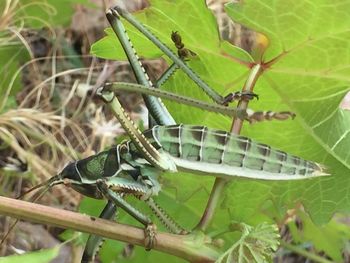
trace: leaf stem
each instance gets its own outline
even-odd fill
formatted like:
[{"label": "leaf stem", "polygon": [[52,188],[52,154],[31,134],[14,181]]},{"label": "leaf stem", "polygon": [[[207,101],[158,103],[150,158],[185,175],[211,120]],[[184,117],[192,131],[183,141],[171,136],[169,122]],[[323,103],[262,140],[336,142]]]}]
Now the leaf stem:
[{"label": "leaf stem", "polygon": [[[246,91],[253,92],[256,83],[258,79],[263,71],[263,68],[261,64],[255,64],[251,69],[251,71],[243,88],[242,91]],[[236,134],[240,134],[242,126],[243,126],[243,120],[242,120],[238,118],[234,118],[234,119],[231,126],[231,133]],[[245,101],[241,100],[238,104],[237,109],[239,109],[246,110],[248,107],[249,101]]]},{"label": "leaf stem", "polygon": [[205,210],[201,219],[195,228],[197,230],[203,231],[204,232],[208,227],[211,222],[212,217],[213,218],[217,204],[221,195],[220,193],[223,191],[225,186],[227,182],[227,180],[223,179],[216,179],[213,186],[207,205]]},{"label": "leaf stem", "polygon": [[[216,178],[205,210],[198,224],[195,229],[199,229],[203,231],[207,229],[211,222],[213,218],[219,200],[224,191],[224,186],[228,183],[227,179],[220,178]],[[252,66],[252,67],[249,75],[242,90],[243,91],[248,91],[253,92],[254,87],[259,77],[263,71],[263,68],[261,64],[256,64]],[[235,134],[239,134],[241,130],[243,124],[242,120],[236,117],[233,120],[231,127],[231,133]],[[242,109],[246,110],[248,106],[249,101],[244,101],[240,100],[238,104],[237,109]]]},{"label": "leaf stem", "polygon": [[[47,224],[59,227],[66,228],[125,242],[136,245],[144,246],[144,230],[140,228],[122,224],[73,212],[50,207],[0,196],[0,214],[38,223]],[[214,262],[220,254],[210,246],[211,239],[205,236],[191,235],[177,235],[160,232],[157,232],[157,242],[154,249],[160,251],[180,257],[191,262]]]}]

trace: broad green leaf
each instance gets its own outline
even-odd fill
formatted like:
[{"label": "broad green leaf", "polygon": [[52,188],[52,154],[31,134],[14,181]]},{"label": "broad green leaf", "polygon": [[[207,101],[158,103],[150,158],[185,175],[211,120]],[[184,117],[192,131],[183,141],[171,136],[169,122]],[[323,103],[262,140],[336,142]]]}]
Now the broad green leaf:
[{"label": "broad green leaf", "polygon": [[[152,1],[151,7],[133,14],[141,22],[153,33],[159,37],[160,41],[166,44],[173,49],[175,54],[177,51],[171,39],[171,34],[174,30],[179,32],[186,47],[194,51],[198,54],[211,53],[215,50],[218,51],[219,45],[224,45],[228,53],[247,61],[252,60],[249,54],[241,49],[228,44],[224,42],[220,43],[218,37],[218,33],[215,19],[211,13],[206,7],[203,1],[196,0],[194,1],[183,1],[179,2],[161,1]],[[111,28],[107,28],[105,32],[107,36],[93,44],[91,48],[91,53],[100,57],[111,59],[125,59],[126,57],[122,48],[115,34]],[[123,20],[126,30],[140,57],[155,58],[162,56],[162,52],[138,31]],[[182,12],[186,12],[190,9],[193,13],[185,17]],[[217,53],[216,56],[225,57]],[[188,30],[190,24],[192,29]]]},{"label": "broad green leaf", "polygon": [[341,216],[337,216],[329,222],[321,227],[316,225],[309,219],[305,213],[299,212],[298,217],[301,223],[298,228],[295,222],[290,222],[288,226],[293,237],[293,241],[299,244],[311,244],[316,251],[326,253],[330,257],[336,262],[343,262],[343,252],[345,249],[347,241],[350,237],[350,229],[346,224],[341,222]]},{"label": "broad green leaf", "polygon": [[275,225],[269,225],[265,223],[260,224],[255,227],[252,227],[243,223],[233,223],[233,229],[240,230],[241,234],[240,239],[236,242],[224,253],[217,259],[216,263],[229,263],[233,262],[248,263],[259,263],[272,262],[272,258],[279,245],[279,240],[280,236],[278,232],[278,227]]},{"label": "broad green leaf", "polygon": [[[257,83],[254,91],[260,95],[260,100],[250,102],[249,106],[254,109],[279,111],[290,110],[297,114],[297,119],[282,122],[274,121],[249,125],[245,124],[242,133],[254,139],[307,159],[326,164],[332,176],[301,181],[285,182],[260,181],[234,178],[228,186],[223,197],[220,209],[216,213],[213,227],[227,225],[231,219],[256,225],[262,222],[282,217],[287,209],[302,203],[315,222],[324,223],[337,211],[349,211],[349,159],[348,148],[349,112],[339,109],[339,103],[349,88],[349,32],[350,16],[346,10],[350,10],[349,1],[293,1],[277,0],[268,2],[248,0],[240,4],[231,4],[226,8],[234,20],[242,23],[266,35],[269,40],[269,45],[263,56],[263,63],[269,62]],[[199,57],[190,61],[188,65],[216,90],[224,96],[231,91],[240,90],[246,79],[250,69],[244,62],[252,60],[237,49],[233,52],[227,51],[227,45],[220,42],[214,18],[202,1],[184,1],[178,2],[157,0],[151,1],[151,8],[146,9],[136,15],[163,42],[171,46],[170,35],[171,31],[178,31],[182,37],[186,47],[194,51]],[[185,174],[170,174],[164,176],[177,190],[164,187],[165,192],[198,214],[202,212],[214,178],[203,179],[202,175],[192,176]],[[199,124],[228,131],[232,122],[228,118],[170,102],[165,103],[178,123]],[[181,94],[205,100],[209,100],[197,86],[182,72],[178,70],[162,88]],[[111,32],[107,37],[96,44],[91,50],[94,54],[109,58],[121,58],[123,51],[113,46],[117,39],[113,40]],[[162,55],[152,44],[141,40],[142,49],[135,45],[141,57],[152,58]],[[103,46],[108,38],[110,51],[103,51]],[[237,59],[230,59],[226,54],[234,55]],[[116,54],[108,54],[111,50]],[[182,220],[176,215],[176,220]]]},{"label": "broad green leaf", "polygon": [[266,35],[270,41],[269,46],[264,55],[264,63],[278,58],[264,73],[258,83],[257,92],[267,98],[271,104],[284,103],[293,111],[297,113],[297,124],[291,122],[285,125],[285,130],[281,132],[273,128],[265,135],[252,129],[246,132],[251,136],[259,138],[271,144],[277,143],[286,150],[310,159],[326,164],[333,177],[325,179],[319,179],[308,182],[291,183],[288,187],[276,192],[280,194],[293,193],[290,197],[302,200],[316,222],[324,222],[337,210],[348,210],[347,191],[350,181],[348,180],[349,156],[348,152],[349,142],[348,131],[350,127],[349,112],[339,108],[340,102],[349,89],[349,70],[350,58],[348,54],[350,45],[349,38],[349,31],[350,15],[345,10],[350,7],[350,1],[321,1],[298,1],[298,5],[289,1],[272,1],[268,3],[260,1],[246,1],[241,5],[228,4],[226,9],[233,19]]},{"label": "broad green leaf", "polygon": [[[67,25],[70,23],[74,10],[75,5],[82,4],[92,6],[87,0],[62,0],[58,1],[54,0],[20,0],[16,9],[15,14],[14,21],[24,21],[25,25],[34,28],[40,28],[52,26]],[[3,1],[0,5],[0,9],[4,5],[6,1]]]},{"label": "broad green leaf", "polygon": [[34,252],[26,253],[22,255],[16,255],[5,257],[0,257],[0,262],[3,263],[24,263],[22,262],[30,263],[47,263],[54,259],[58,254],[59,250],[59,246],[56,246],[56,247],[39,251]]},{"label": "broad green leaf", "polygon": [[[224,94],[229,90],[234,91],[233,76],[242,82],[242,76],[246,76],[246,70],[233,62],[221,53],[219,36],[215,19],[203,1],[185,1],[175,3],[170,1],[151,1],[151,7],[134,15],[141,21],[160,39],[176,52],[174,45],[171,41],[170,36],[172,31],[179,31],[186,47],[194,51],[199,56],[188,63],[192,66],[201,70],[196,70],[209,82]],[[164,205],[167,211],[179,201],[195,213],[185,216],[178,212],[174,217],[179,223],[187,225],[189,229],[195,225],[205,207],[205,203],[213,181],[211,177],[201,178],[187,174],[176,175],[170,174],[165,176],[164,187],[166,194],[176,199]],[[93,45],[92,50],[93,54],[107,58],[125,58],[124,52],[111,29],[107,29],[108,36]],[[166,88],[174,92],[208,100],[201,90],[186,76],[178,70],[166,85]],[[153,58],[161,55],[160,51],[149,41],[141,38],[135,34],[135,29],[130,29],[126,26],[129,35],[140,57],[148,57]],[[177,104],[167,104],[175,118],[180,120],[183,118],[182,122],[193,123],[193,120],[203,120],[207,113],[194,108],[187,108]],[[245,60],[252,60],[246,52],[224,43],[225,49]],[[211,77],[216,74],[221,74],[223,81]],[[188,13],[191,9],[191,15],[183,16],[184,12]],[[183,117],[187,115],[187,122]]]},{"label": "broad green leaf", "polygon": [[18,72],[19,65],[24,62],[24,60],[29,58],[26,50],[24,46],[20,45],[16,45],[12,46],[6,46],[0,47],[0,57],[2,58],[0,62],[0,74],[3,76],[0,81],[0,106],[3,102],[6,107],[2,110],[5,110],[12,107],[16,104],[15,100],[13,96],[16,92],[20,90],[22,86],[20,81],[21,75],[19,70]]}]

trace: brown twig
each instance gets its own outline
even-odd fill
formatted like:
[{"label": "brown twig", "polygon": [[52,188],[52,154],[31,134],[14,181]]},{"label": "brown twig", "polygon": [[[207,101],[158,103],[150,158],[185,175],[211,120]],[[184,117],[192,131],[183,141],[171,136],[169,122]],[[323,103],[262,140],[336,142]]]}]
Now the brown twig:
[{"label": "brown twig", "polygon": [[[47,224],[59,227],[66,228],[101,236],[107,238],[121,241],[140,246],[144,246],[144,230],[139,228],[85,215],[78,213],[50,207],[0,196],[0,214],[16,218],[30,221],[38,223]],[[203,236],[202,239],[194,235],[177,235],[159,232],[157,235],[157,242],[154,249],[160,251],[180,257],[191,262],[214,262],[219,255],[219,253],[209,245],[212,241],[207,237]]]}]

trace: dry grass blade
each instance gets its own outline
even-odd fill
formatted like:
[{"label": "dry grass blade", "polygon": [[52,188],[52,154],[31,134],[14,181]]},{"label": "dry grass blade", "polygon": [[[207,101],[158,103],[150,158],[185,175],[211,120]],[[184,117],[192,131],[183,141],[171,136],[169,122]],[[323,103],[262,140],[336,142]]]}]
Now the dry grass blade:
[{"label": "dry grass blade", "polygon": [[[59,163],[58,159],[67,159],[78,158],[77,154],[73,147],[69,142],[60,126],[63,117],[51,112],[44,112],[34,109],[17,109],[15,110],[10,110],[0,115],[0,139],[13,149],[20,158],[27,161],[30,167],[32,167],[46,178],[50,177],[56,170],[55,164]],[[69,127],[79,146],[86,147],[88,141],[84,136],[84,132],[75,124],[71,121],[66,119],[64,121]],[[42,154],[38,155],[39,151],[41,153],[46,151],[45,155]],[[50,147],[45,147],[45,151],[43,148],[45,145]]]}]

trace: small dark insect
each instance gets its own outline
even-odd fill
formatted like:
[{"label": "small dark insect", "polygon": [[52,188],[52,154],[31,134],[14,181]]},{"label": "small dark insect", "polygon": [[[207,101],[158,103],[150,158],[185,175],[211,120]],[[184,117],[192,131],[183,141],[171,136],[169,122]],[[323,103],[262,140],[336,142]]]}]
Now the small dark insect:
[{"label": "small dark insect", "polygon": [[171,35],[171,38],[175,45],[178,50],[178,56],[183,60],[189,59],[197,56],[197,54],[189,49],[185,48],[185,46],[182,42],[182,39],[180,35],[177,31],[173,31]]}]

